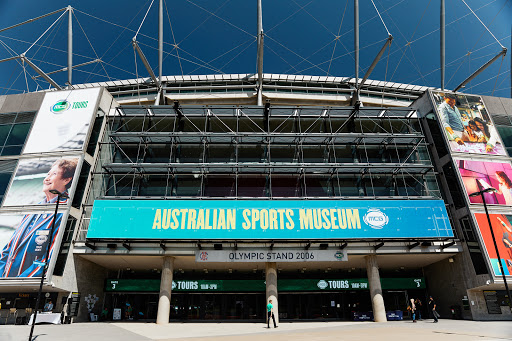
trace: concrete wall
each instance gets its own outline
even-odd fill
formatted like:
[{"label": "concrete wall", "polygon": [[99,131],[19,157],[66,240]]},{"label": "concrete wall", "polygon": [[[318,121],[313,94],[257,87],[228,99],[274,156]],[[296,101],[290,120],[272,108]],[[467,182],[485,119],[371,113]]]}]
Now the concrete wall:
[{"label": "concrete wall", "polygon": [[463,319],[472,319],[472,315],[470,310],[462,310],[462,299],[468,295],[465,285],[465,280],[464,275],[467,267],[464,263],[462,253],[452,257],[453,263],[446,259],[424,268],[429,294],[432,295],[438,305],[437,309],[442,318],[452,318],[451,306],[456,305],[460,307]]},{"label": "concrete wall", "polygon": [[[67,296],[71,292],[79,292],[81,296],[78,315],[73,321],[80,322],[89,321],[89,315],[87,299],[92,299],[96,301],[91,311],[98,315],[100,314],[104,298],[104,283],[108,274],[108,270],[77,255],[74,255],[71,248],[67,261],[63,276],[53,276],[52,281],[56,287],[65,291],[59,294],[56,309],[60,311],[62,309],[61,302],[61,297]],[[96,296],[99,299],[95,300]]]},{"label": "concrete wall", "polygon": [[45,93],[43,92],[37,92],[35,93],[31,93],[15,95],[3,96],[3,99],[0,100],[0,113],[12,113],[17,112],[38,111],[43,100]]},{"label": "concrete wall", "polygon": [[468,295],[470,306],[472,310],[474,319],[477,320],[512,320],[512,313],[509,307],[501,306],[502,314],[489,314],[483,292],[482,290],[469,290]]},{"label": "concrete wall", "polygon": [[512,116],[512,99],[510,98],[503,98],[486,96],[482,96],[483,99],[489,113],[492,114],[501,114],[505,115]]}]

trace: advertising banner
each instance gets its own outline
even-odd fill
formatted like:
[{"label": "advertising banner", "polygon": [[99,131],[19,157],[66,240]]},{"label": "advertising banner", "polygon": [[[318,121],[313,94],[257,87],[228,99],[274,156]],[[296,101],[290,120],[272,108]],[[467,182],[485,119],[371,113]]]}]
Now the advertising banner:
[{"label": "advertising banner", "polygon": [[17,169],[11,184],[4,199],[3,206],[49,205],[55,204],[56,195],[49,192],[52,190],[57,190],[62,193],[66,193],[71,197],[69,191],[72,187],[73,181],[78,172],[80,157],[64,157],[60,158],[52,157],[48,158],[44,158],[24,159],[19,161]]},{"label": "advertising banner", "polygon": [[[499,252],[503,269],[506,276],[511,277],[512,271],[512,215],[490,214],[490,219]],[[499,266],[497,254],[492,238],[486,214],[482,213],[475,213],[475,217],[477,221],[481,237],[485,246],[485,250],[488,260],[491,265],[494,276],[502,276]]]},{"label": "advertising banner", "polygon": [[[41,277],[46,260],[46,251],[50,242],[50,262],[54,253],[54,249],[60,244],[59,240],[63,223],[63,213],[57,213],[53,235],[50,234],[54,218],[54,212],[27,213],[23,214],[15,215],[0,215],[0,229],[2,233],[0,242],[2,246],[0,253],[0,278],[26,278]],[[50,268],[48,273],[51,273]]]},{"label": "advertising banner", "polygon": [[[172,282],[172,292],[265,292],[266,286],[264,280],[176,280]],[[278,291],[283,292],[306,291],[332,291],[355,290],[369,290],[368,278],[350,278],[348,279],[282,279],[277,281]],[[106,279],[105,292],[158,292],[160,289],[160,279]],[[417,278],[381,278],[381,285],[383,290],[402,289],[422,289],[426,288],[425,281],[421,276]]]},{"label": "advertising banner", "polygon": [[[454,159],[462,178],[467,195],[492,187],[498,190],[496,193],[484,193],[485,199],[487,204],[504,205],[512,206],[512,165],[509,163],[474,161],[458,159]],[[469,197],[471,203],[483,203],[480,196]]]},{"label": "advertising banner", "polygon": [[24,148],[23,154],[52,152],[57,151],[83,150],[83,146],[87,135],[100,93],[100,88],[49,92],[46,93],[33,125]]},{"label": "advertising banner", "polygon": [[452,152],[458,152],[491,155],[506,155],[505,149],[489,114],[480,96],[467,95],[433,91],[432,93],[434,104],[442,130],[448,142]]},{"label": "advertising banner", "polygon": [[265,249],[233,250],[203,250],[195,252],[196,262],[200,263],[211,262],[297,262],[340,261],[348,261],[346,250],[306,250],[302,249],[271,250]]},{"label": "advertising banner", "polygon": [[93,210],[86,238],[131,239],[179,239],[183,240],[248,239],[298,239],[401,238],[454,237],[443,200],[282,200],[276,201],[240,200],[95,200]]}]

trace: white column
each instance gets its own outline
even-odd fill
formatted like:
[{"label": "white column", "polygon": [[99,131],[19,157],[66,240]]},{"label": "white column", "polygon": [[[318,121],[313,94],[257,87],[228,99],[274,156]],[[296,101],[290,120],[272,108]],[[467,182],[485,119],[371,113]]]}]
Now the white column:
[{"label": "white column", "polygon": [[[277,323],[279,323],[278,302],[277,276],[277,268],[275,262],[266,262],[266,300],[265,307],[271,298],[275,317]],[[266,308],[265,311],[266,313]]]},{"label": "white column", "polygon": [[164,256],[163,263],[161,275],[161,282],[160,289],[158,307],[156,324],[169,324],[170,308],[170,304],[172,287],[173,273],[174,261],[174,257],[168,256]]},{"label": "white column", "polygon": [[368,255],[366,257],[367,273],[372,305],[374,317],[375,322],[387,322],[386,313],[381,287],[379,270],[377,262],[376,255]]}]

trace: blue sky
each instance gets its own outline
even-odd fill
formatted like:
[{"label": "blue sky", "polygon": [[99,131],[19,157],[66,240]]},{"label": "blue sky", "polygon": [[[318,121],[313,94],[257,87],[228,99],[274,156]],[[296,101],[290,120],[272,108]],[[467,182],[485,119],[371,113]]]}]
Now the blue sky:
[{"label": "blue sky", "polygon": [[[236,73],[256,73],[256,0],[172,0],[167,0],[164,12],[165,50],[164,75]],[[353,31],[353,0],[263,0],[263,22],[265,34],[264,72],[311,75],[354,76]],[[149,76],[139,58],[135,58],[131,41],[142,22],[151,1],[112,0],[108,1],[25,1],[9,2],[0,0],[0,28],[7,27],[69,5],[75,8],[74,29],[74,65],[101,58],[103,62],[82,67],[73,72],[73,83],[81,83]],[[383,24],[370,0],[360,0],[360,76],[361,78],[387,37],[385,25],[394,38],[391,48],[384,56],[370,78],[374,79],[438,87],[440,83],[439,40],[439,14],[440,0],[373,0],[383,19]],[[446,88],[452,89],[488,60],[501,51],[501,47],[461,0],[446,0]],[[464,0],[509,52],[503,61],[499,60],[467,86],[464,92],[487,95],[510,97],[510,72],[512,0]],[[27,57],[47,73],[67,66],[67,18],[62,18],[27,52]],[[38,21],[0,33],[0,59],[25,52],[40,35],[59,17],[60,13]],[[33,81],[34,71],[28,68],[26,74],[17,60],[0,63],[0,94],[20,93],[48,87],[48,83],[40,79]],[[140,30],[137,40],[157,75],[157,24],[158,0],[155,0]],[[62,72],[51,75],[59,84],[64,85],[67,75]]]}]

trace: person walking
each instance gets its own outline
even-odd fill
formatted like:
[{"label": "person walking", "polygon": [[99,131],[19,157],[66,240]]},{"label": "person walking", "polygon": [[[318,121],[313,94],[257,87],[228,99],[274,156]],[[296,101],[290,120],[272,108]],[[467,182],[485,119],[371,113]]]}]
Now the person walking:
[{"label": "person walking", "polygon": [[410,299],[410,303],[408,309],[409,310],[410,310],[412,318],[412,322],[415,323],[417,322],[415,316],[416,318],[416,307],[415,303],[414,298],[412,298]]},{"label": "person walking", "polygon": [[436,303],[433,298],[434,297],[430,296],[428,304],[429,308],[432,313],[432,314],[434,321],[433,323],[437,323],[438,321],[438,317],[439,315],[437,311],[436,310]]},{"label": "person walking", "polygon": [[278,328],[277,327],[274,314],[272,300],[270,299],[268,304],[267,305],[267,328],[270,328],[270,318],[272,318],[274,326],[274,328]]},{"label": "person walking", "polygon": [[421,315],[422,307],[422,303],[420,299],[418,298],[416,299],[415,300],[416,311],[418,315],[417,321],[418,320],[422,320],[422,313]]}]

